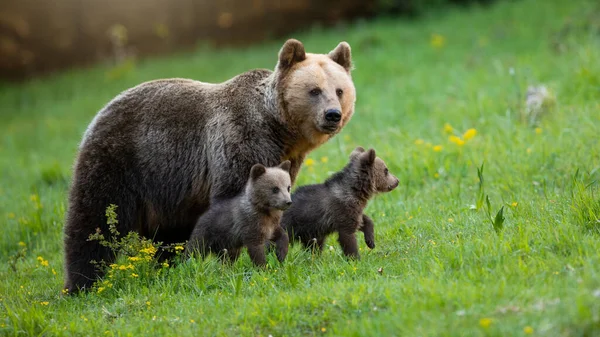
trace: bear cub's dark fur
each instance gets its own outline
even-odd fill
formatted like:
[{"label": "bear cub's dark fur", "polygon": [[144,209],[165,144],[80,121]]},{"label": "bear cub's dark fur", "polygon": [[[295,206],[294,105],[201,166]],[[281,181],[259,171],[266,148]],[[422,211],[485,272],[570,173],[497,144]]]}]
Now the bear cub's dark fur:
[{"label": "bear cub's dark fur", "polygon": [[186,251],[188,255],[198,252],[201,256],[205,256],[211,252],[227,256],[233,263],[239,256],[242,248],[246,246],[251,259],[255,265],[262,266],[266,265],[265,244],[270,240],[276,243],[276,254],[279,261],[283,262],[287,254],[289,242],[287,235],[280,225],[281,213],[292,204],[290,193],[291,180],[289,173],[291,164],[288,160],[275,167],[266,167],[260,164],[254,165],[251,169],[250,176],[244,190],[234,198],[216,200],[198,220],[187,245]]},{"label": "bear cub's dark fur", "polygon": [[354,235],[357,230],[363,231],[366,244],[371,249],[375,247],[374,238],[374,223],[363,211],[369,199],[378,193],[391,191],[398,186],[399,180],[389,172],[383,160],[377,157],[373,148],[366,151],[361,147],[357,147],[350,156],[350,160],[343,170],[334,174],[322,184],[309,185],[298,188],[292,195],[293,205],[284,213],[281,224],[293,241],[301,241],[306,248],[314,244],[318,249],[322,250],[325,238],[336,231],[339,235],[339,242],[346,257],[359,258],[358,246]]}]

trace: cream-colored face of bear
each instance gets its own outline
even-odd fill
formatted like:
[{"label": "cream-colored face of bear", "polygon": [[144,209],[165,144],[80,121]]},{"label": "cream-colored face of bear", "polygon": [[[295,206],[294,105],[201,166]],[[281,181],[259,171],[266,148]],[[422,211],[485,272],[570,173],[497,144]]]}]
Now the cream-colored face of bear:
[{"label": "cream-colored face of bear", "polygon": [[304,48],[300,42],[295,40],[289,40],[281,50],[277,71],[283,74],[282,86],[284,103],[286,108],[286,117],[308,143],[315,145],[320,145],[342,129],[352,117],[356,98],[356,91],[350,73],[352,66],[351,61],[350,46],[344,41],[328,54],[313,54],[304,52]]},{"label": "cream-colored face of bear", "polygon": [[386,164],[381,158],[377,157],[375,151],[372,149],[366,151],[361,147],[357,147],[351,154],[351,159],[359,159],[361,165],[367,165],[371,174],[373,191],[377,193],[385,192],[389,192],[395,189],[399,184],[399,179],[389,172]]},{"label": "cream-colored face of bear", "polygon": [[291,161],[285,161],[278,166],[266,168],[263,165],[257,164],[252,167],[250,181],[249,185],[251,189],[251,198],[253,203],[263,209],[269,209],[284,210],[290,207],[292,203],[290,194],[291,182],[289,171],[291,165]]}]

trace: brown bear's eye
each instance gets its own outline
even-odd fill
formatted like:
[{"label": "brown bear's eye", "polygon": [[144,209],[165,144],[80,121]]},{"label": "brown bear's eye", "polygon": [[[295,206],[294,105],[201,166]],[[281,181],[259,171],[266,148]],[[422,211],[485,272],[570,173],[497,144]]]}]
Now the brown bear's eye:
[{"label": "brown bear's eye", "polygon": [[320,90],[322,89],[316,88],[314,89],[313,89],[309,92],[311,96],[316,96],[320,95],[322,91]]},{"label": "brown bear's eye", "polygon": [[276,194],[280,192],[278,191],[280,191],[278,187],[273,187],[272,190],[273,194]]},{"label": "brown bear's eye", "polygon": [[291,188],[289,185],[287,188],[288,193],[289,191],[290,193]]},{"label": "brown bear's eye", "polygon": [[384,173],[386,176],[389,174],[388,168],[385,168]]},{"label": "brown bear's eye", "polygon": [[336,92],[337,96],[340,97],[343,95],[343,90],[341,89],[337,89]]}]

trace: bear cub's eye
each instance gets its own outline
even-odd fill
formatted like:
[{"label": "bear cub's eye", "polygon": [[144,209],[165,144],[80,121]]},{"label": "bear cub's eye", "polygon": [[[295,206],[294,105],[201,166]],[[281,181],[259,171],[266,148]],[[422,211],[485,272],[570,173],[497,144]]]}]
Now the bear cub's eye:
[{"label": "bear cub's eye", "polygon": [[336,92],[337,96],[340,97],[343,95],[343,90],[341,89],[337,89]]},{"label": "bear cub's eye", "polygon": [[288,193],[289,191],[290,193],[291,188],[289,185],[287,188]]},{"label": "bear cub's eye", "polygon": [[386,176],[389,174],[388,168],[385,168],[384,173]]},{"label": "bear cub's eye", "polygon": [[276,194],[280,192],[278,191],[280,191],[278,187],[273,187],[272,190],[273,193]]},{"label": "bear cub's eye", "polygon": [[322,90],[318,88],[314,88],[316,89],[313,89],[309,92],[311,96],[317,96],[321,94]]}]

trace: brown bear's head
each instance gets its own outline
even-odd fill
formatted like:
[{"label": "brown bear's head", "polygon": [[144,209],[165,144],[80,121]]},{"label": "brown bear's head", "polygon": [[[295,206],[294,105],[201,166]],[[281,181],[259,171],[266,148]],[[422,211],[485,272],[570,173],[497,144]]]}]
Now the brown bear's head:
[{"label": "brown bear's head", "polygon": [[351,50],[348,43],[342,42],[328,54],[316,54],[306,53],[304,47],[300,41],[290,39],[283,46],[279,54],[279,59],[275,72],[278,79],[278,91],[280,102],[284,108],[284,117],[286,121],[311,147],[315,147],[323,143],[341,130],[353,116],[356,97],[356,92],[350,73],[352,69]]},{"label": "brown bear's head", "polygon": [[353,163],[360,168],[360,172],[368,172],[370,180],[370,191],[373,193],[389,192],[395,189],[399,184],[399,179],[390,173],[385,163],[381,158],[377,157],[374,149],[369,149],[367,152],[363,147],[358,147],[350,154],[351,163]]},{"label": "brown bear's head", "polygon": [[247,192],[253,205],[262,210],[284,210],[290,207],[292,202],[290,194],[291,182],[289,172],[291,165],[291,161],[287,160],[277,166],[268,168],[260,164],[255,164],[251,169],[249,181],[247,187]]}]

